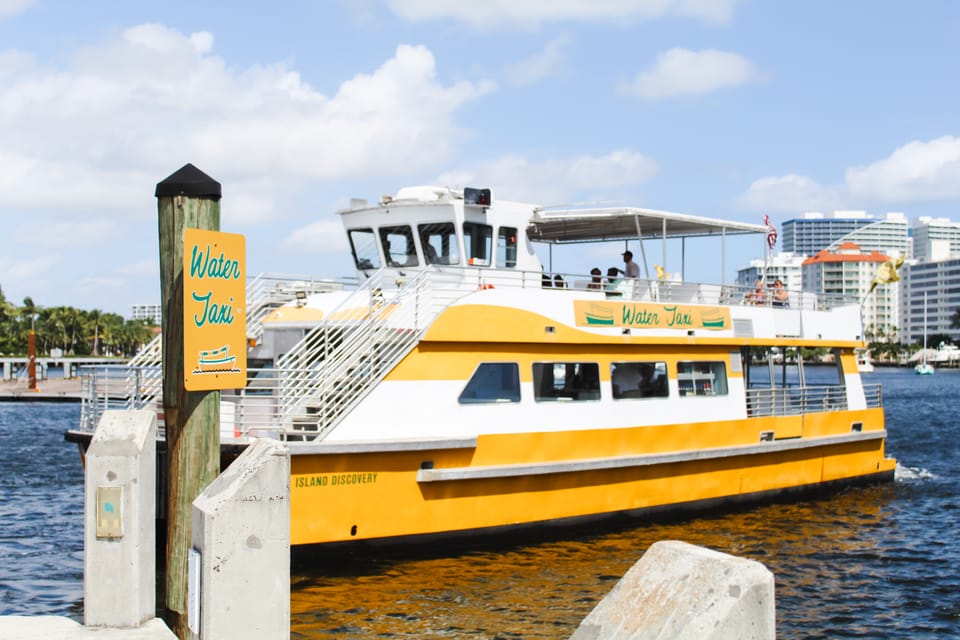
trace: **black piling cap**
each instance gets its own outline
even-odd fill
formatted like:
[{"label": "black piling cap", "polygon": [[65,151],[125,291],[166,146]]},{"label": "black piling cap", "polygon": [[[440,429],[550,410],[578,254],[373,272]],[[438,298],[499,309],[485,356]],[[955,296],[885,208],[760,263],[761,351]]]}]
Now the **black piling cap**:
[{"label": "black piling cap", "polygon": [[219,200],[221,196],[221,184],[200,170],[192,164],[188,163],[156,185],[155,197],[169,197],[181,195]]}]

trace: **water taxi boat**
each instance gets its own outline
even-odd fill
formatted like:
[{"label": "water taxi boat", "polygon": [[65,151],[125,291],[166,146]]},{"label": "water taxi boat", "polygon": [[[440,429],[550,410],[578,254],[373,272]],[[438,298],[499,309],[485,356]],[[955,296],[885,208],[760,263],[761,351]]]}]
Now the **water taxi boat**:
[{"label": "water taxi boat", "polygon": [[[791,290],[787,305],[757,304],[736,286],[673,281],[661,276],[607,280],[565,272],[562,287],[550,285],[533,245],[629,240],[640,255],[648,242],[681,238],[765,234],[765,226],[636,208],[553,210],[516,202],[494,202],[490,190],[415,187],[371,203],[357,199],[341,214],[357,276],[356,281],[258,278],[248,288],[249,385],[221,396],[222,446],[242,447],[252,436],[286,439],[291,455],[291,544],[424,540],[435,536],[501,532],[512,527],[584,522],[599,518],[716,506],[892,478],[896,461],[885,456],[885,430],[880,387],[862,383],[854,350],[864,347],[858,302]],[[147,356],[125,368],[142,407],[157,401],[155,363]],[[84,403],[84,430],[91,430],[103,402]]]}]

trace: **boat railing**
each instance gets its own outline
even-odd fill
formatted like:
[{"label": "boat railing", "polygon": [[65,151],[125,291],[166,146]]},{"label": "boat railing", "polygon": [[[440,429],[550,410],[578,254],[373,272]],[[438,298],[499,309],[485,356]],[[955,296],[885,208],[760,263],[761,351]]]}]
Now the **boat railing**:
[{"label": "boat railing", "polygon": [[81,393],[81,404],[80,431],[93,432],[105,410],[136,410],[154,407],[158,413],[158,428],[162,427],[162,409],[160,405],[160,392],[151,391],[162,388],[162,371],[160,365],[89,365],[80,368]]},{"label": "boat railing", "polygon": [[262,333],[262,321],[272,310],[296,299],[305,297],[313,293],[340,290],[357,286],[357,278],[319,278],[314,276],[267,273],[262,273],[249,280],[246,289],[247,304],[246,331],[248,338],[258,339]]},{"label": "boat railing", "polygon": [[413,273],[409,278],[381,270],[373,275],[332,310],[292,348],[277,361],[280,386],[280,426],[285,433],[298,432],[300,436],[320,438],[416,345],[422,333],[438,312],[457,296],[432,295],[444,290],[428,287],[434,273],[428,270]]},{"label": "boat railing", "polygon": [[882,385],[879,383],[875,383],[871,384],[862,384],[867,408],[878,408],[882,407]]},{"label": "boat railing", "polygon": [[798,415],[809,413],[847,410],[848,406],[846,389],[838,385],[820,386],[761,388],[752,388],[747,390],[747,414],[753,417]]}]

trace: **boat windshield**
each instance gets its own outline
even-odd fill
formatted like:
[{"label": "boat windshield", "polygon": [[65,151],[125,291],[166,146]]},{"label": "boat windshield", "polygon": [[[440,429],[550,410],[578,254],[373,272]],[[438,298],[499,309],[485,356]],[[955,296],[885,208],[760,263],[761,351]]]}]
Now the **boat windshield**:
[{"label": "boat windshield", "polygon": [[357,269],[363,270],[368,269],[378,269],[380,266],[380,258],[377,249],[375,236],[372,229],[367,228],[365,229],[351,229],[348,233],[351,249]]},{"label": "boat windshield", "polygon": [[454,224],[449,222],[443,223],[431,223],[418,225],[418,232],[424,257],[427,264],[456,265],[460,262],[457,238]]}]

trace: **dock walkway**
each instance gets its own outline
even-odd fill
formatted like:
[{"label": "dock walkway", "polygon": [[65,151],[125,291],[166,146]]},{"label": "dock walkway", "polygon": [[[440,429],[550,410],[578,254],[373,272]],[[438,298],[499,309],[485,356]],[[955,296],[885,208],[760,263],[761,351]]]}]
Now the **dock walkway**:
[{"label": "dock walkway", "polygon": [[81,382],[79,378],[66,379],[60,378],[48,378],[37,381],[35,390],[30,390],[28,381],[24,379],[6,380],[0,380],[0,401],[32,402],[81,402]]}]

